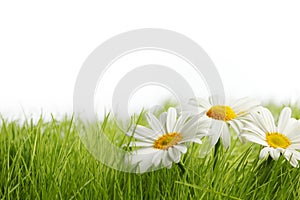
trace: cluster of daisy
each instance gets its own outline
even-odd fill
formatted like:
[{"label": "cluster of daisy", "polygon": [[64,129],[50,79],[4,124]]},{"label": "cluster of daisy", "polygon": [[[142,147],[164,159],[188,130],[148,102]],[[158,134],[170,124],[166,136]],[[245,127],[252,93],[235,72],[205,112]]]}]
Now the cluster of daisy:
[{"label": "cluster of daisy", "polygon": [[251,142],[259,144],[263,146],[259,156],[262,159],[270,155],[275,161],[282,155],[289,161],[292,166],[297,167],[300,159],[300,123],[299,121],[291,117],[291,108],[285,107],[281,112],[276,126],[274,118],[271,112],[266,108],[262,107],[258,101],[250,98],[243,98],[238,100],[232,104],[222,104],[217,101],[207,100],[198,98],[190,100],[189,104],[197,108],[197,113],[187,112],[182,112],[178,115],[176,109],[172,107],[158,117],[149,112],[146,116],[149,127],[138,125],[126,134],[136,139],[129,145],[139,148],[133,152],[139,159],[147,159],[148,163],[138,167],[144,168],[148,168],[152,165],[156,167],[160,165],[164,167],[170,168],[173,163],[180,163],[181,155],[187,153],[188,143],[192,142],[201,144],[203,137],[207,137],[211,148],[215,146],[219,140],[225,148],[229,148],[231,139],[230,128],[242,142]]}]

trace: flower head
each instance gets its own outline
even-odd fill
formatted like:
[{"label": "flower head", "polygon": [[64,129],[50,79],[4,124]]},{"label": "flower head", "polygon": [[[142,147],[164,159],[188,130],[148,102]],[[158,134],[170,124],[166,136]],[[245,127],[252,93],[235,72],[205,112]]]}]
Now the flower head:
[{"label": "flower head", "polygon": [[[198,115],[194,116],[188,113],[183,113],[181,116],[177,117],[177,113],[175,108],[169,108],[167,112],[162,113],[158,119],[151,113],[147,113],[146,117],[151,128],[149,128],[139,125],[138,124],[133,132],[129,132],[126,134],[133,137],[138,141],[131,142],[130,146],[141,147],[133,152],[135,156],[133,162],[137,163],[141,162],[140,167],[143,172],[153,165],[155,167],[160,165],[164,167],[171,167],[173,162],[176,163],[180,162],[181,154],[187,153],[187,148],[186,143],[190,142],[201,143],[201,138],[207,134],[208,126],[207,121],[201,121]],[[142,162],[143,160],[149,162]]]},{"label": "flower head", "polygon": [[243,128],[244,132],[241,134],[244,138],[250,141],[264,146],[260,153],[260,158],[268,157],[266,156],[270,155],[274,160],[277,160],[281,154],[290,162],[292,166],[297,167],[300,159],[300,153],[296,150],[300,150],[300,126],[299,122],[291,117],[291,108],[285,107],[281,112],[278,122],[278,126],[275,125],[274,119],[270,111],[265,108],[261,108],[259,111],[252,114],[251,115],[253,119],[253,123],[247,122],[245,127]]},{"label": "flower head", "polygon": [[225,148],[229,147],[230,143],[230,135],[229,126],[231,126],[237,134],[239,136],[243,126],[243,122],[249,114],[249,113],[258,108],[260,102],[250,98],[243,98],[236,101],[231,104],[227,105],[222,104],[218,98],[213,102],[211,97],[209,101],[199,98],[195,99],[191,99],[190,104],[197,107],[200,113],[206,116],[211,122],[211,132],[210,130],[211,138],[211,145],[214,146],[221,137],[221,139]]}]

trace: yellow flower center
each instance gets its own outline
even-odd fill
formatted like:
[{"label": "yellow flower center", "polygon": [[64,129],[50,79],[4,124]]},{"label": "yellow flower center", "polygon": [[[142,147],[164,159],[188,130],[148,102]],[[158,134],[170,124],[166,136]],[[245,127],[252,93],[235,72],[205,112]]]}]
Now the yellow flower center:
[{"label": "yellow flower center", "polygon": [[280,133],[276,132],[272,133],[268,133],[266,134],[266,138],[267,142],[269,145],[270,146],[274,148],[284,148],[284,149],[288,147],[291,143],[291,141],[284,135]]},{"label": "yellow flower center", "polygon": [[180,133],[176,133],[177,132],[173,133],[169,133],[162,136],[157,139],[154,143],[154,148],[159,149],[165,150],[166,149],[175,145],[182,140],[182,137]]},{"label": "yellow flower center", "polygon": [[219,120],[228,121],[233,119],[237,117],[237,115],[232,108],[228,106],[216,105],[217,106],[212,106],[206,113],[207,116],[214,119]]}]

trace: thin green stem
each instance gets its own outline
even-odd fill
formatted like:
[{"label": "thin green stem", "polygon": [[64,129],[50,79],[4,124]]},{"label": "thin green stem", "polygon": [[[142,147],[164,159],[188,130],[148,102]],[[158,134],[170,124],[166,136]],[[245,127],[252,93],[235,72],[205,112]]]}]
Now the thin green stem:
[{"label": "thin green stem", "polygon": [[214,171],[218,160],[219,155],[218,152],[220,148],[221,144],[220,139],[219,139],[216,144],[215,146],[214,153],[214,158],[213,169]]},{"label": "thin green stem", "polygon": [[178,163],[177,164],[180,169],[182,173],[182,175],[185,174],[186,170],[183,163],[181,161]]}]

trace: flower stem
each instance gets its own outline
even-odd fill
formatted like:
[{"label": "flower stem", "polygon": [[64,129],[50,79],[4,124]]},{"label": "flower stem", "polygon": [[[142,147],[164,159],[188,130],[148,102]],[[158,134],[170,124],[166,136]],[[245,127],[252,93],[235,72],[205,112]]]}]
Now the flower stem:
[{"label": "flower stem", "polygon": [[181,161],[178,163],[177,164],[180,169],[183,175],[184,174],[185,174],[186,171],[184,166],[182,162]]},{"label": "flower stem", "polygon": [[214,171],[219,155],[218,157],[218,152],[221,145],[220,139],[219,139],[216,144],[215,146],[214,153],[214,158],[213,169]]}]

